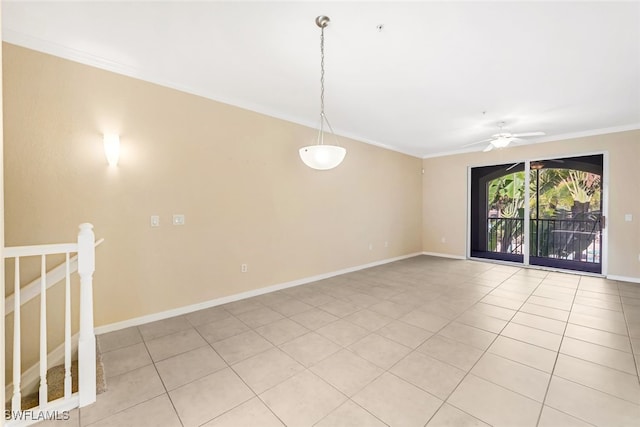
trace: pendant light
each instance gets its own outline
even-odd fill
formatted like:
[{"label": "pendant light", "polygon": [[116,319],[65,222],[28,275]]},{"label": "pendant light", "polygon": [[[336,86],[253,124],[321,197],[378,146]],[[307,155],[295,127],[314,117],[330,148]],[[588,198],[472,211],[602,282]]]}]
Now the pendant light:
[{"label": "pendant light", "polygon": [[319,170],[326,170],[335,168],[342,162],[346,154],[346,149],[337,145],[324,144],[324,129],[325,123],[337,144],[337,139],[333,130],[324,112],[324,30],[331,20],[326,16],[318,16],[315,21],[317,26],[321,28],[321,41],[320,45],[321,55],[321,77],[320,81],[321,85],[320,104],[320,127],[316,145],[307,146],[300,149],[299,153],[302,160],[308,167]]}]

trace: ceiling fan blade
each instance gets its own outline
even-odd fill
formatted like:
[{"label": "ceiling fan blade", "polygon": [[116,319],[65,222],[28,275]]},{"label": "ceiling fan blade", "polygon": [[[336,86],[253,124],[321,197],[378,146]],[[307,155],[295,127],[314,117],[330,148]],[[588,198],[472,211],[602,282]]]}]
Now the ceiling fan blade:
[{"label": "ceiling fan blade", "polygon": [[488,144],[488,145],[483,151],[483,152],[487,152],[491,151],[494,147],[493,144]]},{"label": "ceiling fan blade", "polygon": [[541,131],[537,132],[528,132],[524,133],[512,134],[512,137],[522,137],[541,136],[546,135],[546,133],[544,132],[539,132]]},{"label": "ceiling fan blade", "polygon": [[488,138],[490,139],[487,139],[468,144],[462,146],[463,148],[466,147],[477,145],[484,143],[489,142],[493,140],[493,138]]}]

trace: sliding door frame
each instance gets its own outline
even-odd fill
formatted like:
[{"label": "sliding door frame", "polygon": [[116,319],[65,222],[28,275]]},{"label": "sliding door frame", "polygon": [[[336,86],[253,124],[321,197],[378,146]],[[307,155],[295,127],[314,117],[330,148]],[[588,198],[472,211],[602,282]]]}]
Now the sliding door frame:
[{"label": "sliding door frame", "polygon": [[[499,163],[493,162],[486,162],[467,166],[467,187],[466,226],[467,230],[466,253],[466,258],[471,260],[518,266],[527,268],[567,272],[567,273],[607,277],[608,267],[609,240],[608,236],[609,180],[609,154],[607,150],[589,152],[528,157],[521,159],[506,160],[501,159]],[[601,184],[602,198],[602,214],[605,219],[605,225],[602,231],[602,245],[605,249],[601,254],[601,274],[596,274],[534,265],[530,265],[530,210],[529,203],[525,203],[524,220],[524,232],[525,238],[523,250],[523,263],[480,258],[471,256],[471,172],[473,168],[491,166],[506,163],[524,163],[525,173],[525,201],[530,201],[530,162],[535,161],[540,161],[578,157],[592,155],[603,155],[603,168]]]}]

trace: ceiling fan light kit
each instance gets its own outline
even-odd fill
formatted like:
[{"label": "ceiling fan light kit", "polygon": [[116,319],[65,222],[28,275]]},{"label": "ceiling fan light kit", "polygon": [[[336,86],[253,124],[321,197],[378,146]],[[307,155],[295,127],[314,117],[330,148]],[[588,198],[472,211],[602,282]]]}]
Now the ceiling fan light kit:
[{"label": "ceiling fan light kit", "polygon": [[499,133],[492,135],[491,138],[465,145],[464,147],[488,143],[483,152],[488,152],[496,148],[500,149],[508,147],[513,142],[518,142],[523,138],[535,136],[542,136],[546,133],[539,131],[514,134],[504,129],[505,122],[499,122],[497,125],[499,129]]},{"label": "ceiling fan light kit", "polygon": [[[300,149],[299,152],[301,159],[308,167],[318,170],[326,170],[335,168],[344,160],[346,153],[346,148],[337,145],[337,139],[324,111],[324,30],[330,21],[329,17],[322,15],[315,18],[315,23],[321,30],[321,41],[320,45],[321,51],[321,81],[320,108],[320,127],[316,145],[307,146]],[[336,142],[336,145],[324,144],[324,129],[325,123]]]}]

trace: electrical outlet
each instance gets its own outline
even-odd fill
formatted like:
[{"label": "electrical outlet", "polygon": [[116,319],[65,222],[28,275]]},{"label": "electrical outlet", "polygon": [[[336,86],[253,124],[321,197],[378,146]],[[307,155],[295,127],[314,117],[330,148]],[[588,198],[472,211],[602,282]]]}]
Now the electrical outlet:
[{"label": "electrical outlet", "polygon": [[185,215],[181,214],[174,214],[173,217],[173,225],[185,225]]},{"label": "electrical outlet", "polygon": [[241,271],[242,273],[246,273],[248,270],[248,265],[246,264],[241,264]]},{"label": "electrical outlet", "polygon": [[152,215],[150,218],[150,226],[153,227],[159,227],[160,225],[160,217],[157,215]]},{"label": "electrical outlet", "polygon": [[370,251],[373,250],[373,244],[371,243],[370,242],[368,248]]}]

